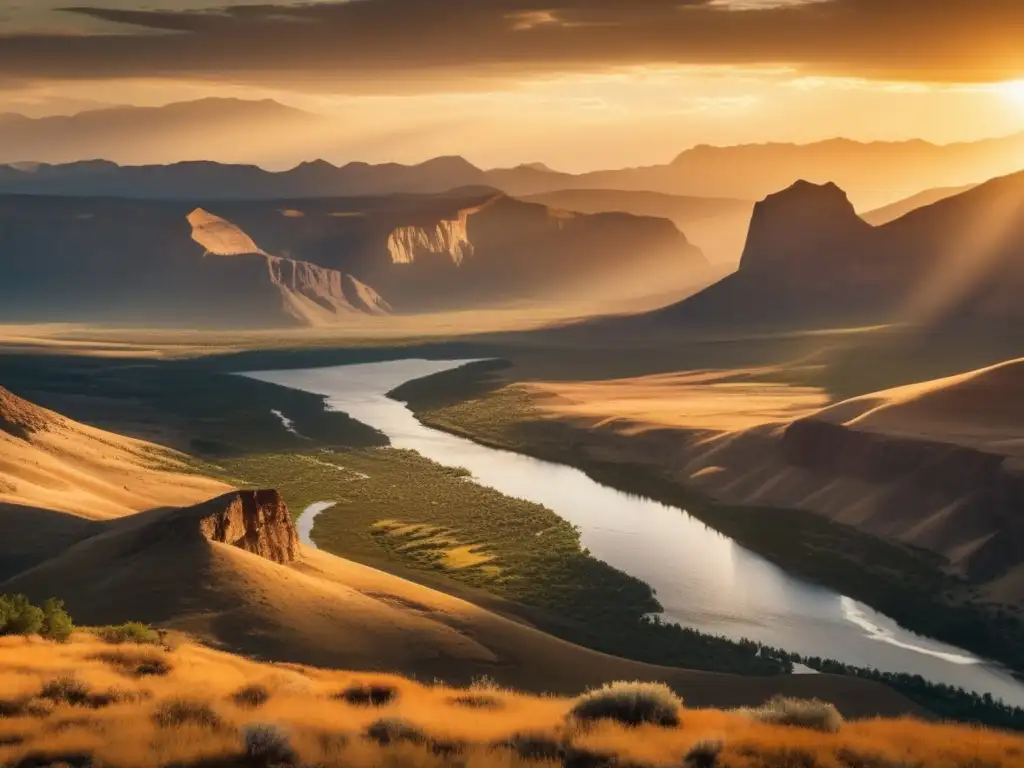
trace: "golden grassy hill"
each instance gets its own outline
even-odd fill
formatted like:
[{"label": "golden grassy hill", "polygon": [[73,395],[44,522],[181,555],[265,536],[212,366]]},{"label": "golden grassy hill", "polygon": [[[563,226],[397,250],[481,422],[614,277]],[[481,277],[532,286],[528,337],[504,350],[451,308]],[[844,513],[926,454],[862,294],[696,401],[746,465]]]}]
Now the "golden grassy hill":
[{"label": "golden grassy hill", "polygon": [[110,644],[91,634],[78,632],[67,645],[23,637],[0,639],[0,766],[83,765],[123,768],[300,765],[361,767],[458,765],[479,768],[526,766],[635,766],[726,766],[730,768],[980,768],[1015,768],[1024,762],[1024,737],[993,731],[905,719],[872,719],[842,723],[818,706],[807,723],[839,729],[834,732],[768,724],[754,713],[678,708],[673,700],[658,697],[658,718],[673,725],[627,727],[615,720],[568,717],[575,701],[559,697],[534,697],[481,683],[463,690],[389,675],[332,671],[297,665],[260,663],[184,641],[158,645]]},{"label": "golden grassy hill", "polygon": [[[457,598],[386,573],[309,548],[296,547],[294,558],[280,558],[280,562],[244,549],[226,537],[216,540],[199,529],[201,519],[250,494],[236,492],[192,508],[155,510],[93,525],[87,536],[50,559],[0,583],[0,593],[24,593],[37,602],[58,595],[76,619],[92,626],[138,620],[191,633],[217,646],[260,658],[353,669],[398,671],[422,678],[465,682],[482,675],[534,692],[571,692],[619,678],[662,680],[701,704],[723,706],[754,705],[777,693],[800,696],[826,696],[848,714],[899,714],[920,712],[913,704],[884,686],[839,675],[751,677],[690,671],[635,662],[585,649]],[[283,508],[281,519],[292,525],[286,507],[274,492],[264,494],[265,508]],[[264,524],[260,535],[272,535],[272,527]]]},{"label": "golden grassy hill", "polygon": [[222,483],[188,473],[174,454],[158,446],[84,425],[29,402],[0,387],[0,505],[17,505],[67,512],[79,517],[95,520],[113,518],[160,506],[180,506],[195,503],[227,490]]},{"label": "golden grassy hill", "polygon": [[98,521],[113,519],[151,508],[192,504],[228,490],[221,482],[188,473],[177,455],[158,446],[84,425],[27,401],[0,386],[0,523],[3,531],[0,548],[0,577],[53,556],[93,531]]},{"label": "golden grassy hill", "polygon": [[[78,424],[3,391],[3,439],[13,463],[0,466],[0,479],[11,478],[25,504],[0,504],[4,535],[0,550],[0,593],[24,593],[37,602],[59,596],[78,621],[95,626],[138,620],[191,633],[209,644],[258,658],[359,670],[385,670],[464,683],[483,674],[526,691],[568,693],[619,678],[661,680],[701,705],[740,706],[757,704],[774,694],[827,697],[849,715],[921,713],[919,708],[887,687],[846,676],[808,676],[748,677],[691,671],[630,661],[583,648],[471,603],[378,570],[299,545],[289,510],[276,492],[230,492],[194,506],[178,506],[224,491],[222,484],[179,472],[164,458],[171,470],[154,468],[154,447]],[[52,470],[31,475],[23,466],[53,466]]]}]

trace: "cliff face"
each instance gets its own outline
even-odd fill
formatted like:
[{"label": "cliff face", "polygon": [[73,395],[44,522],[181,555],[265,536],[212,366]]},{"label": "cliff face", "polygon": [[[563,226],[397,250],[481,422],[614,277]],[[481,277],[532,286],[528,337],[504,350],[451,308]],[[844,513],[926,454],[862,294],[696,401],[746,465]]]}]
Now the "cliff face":
[{"label": "cliff face", "polygon": [[228,544],[281,564],[293,562],[297,556],[299,540],[289,509],[276,490],[261,490],[257,491],[238,491],[227,494],[202,505],[198,526],[203,536],[210,541]]},{"label": "cliff face", "polygon": [[473,246],[469,239],[466,227],[466,217],[462,216],[457,220],[442,220],[432,227],[418,226],[405,226],[395,229],[388,238],[387,247],[394,264],[410,264],[426,254],[448,256],[454,264],[461,265],[465,259],[473,254]]},{"label": "cliff face", "polygon": [[801,180],[787,189],[769,196],[755,206],[744,251],[740,263],[740,270],[759,271],[769,270],[797,277],[809,271],[849,267],[838,258],[850,245],[868,236],[872,228],[858,216],[844,192],[833,183],[818,185]]},{"label": "cliff face", "polygon": [[[263,251],[247,233],[231,222],[198,208],[187,217],[192,229],[192,239],[205,248],[204,257],[226,257],[264,261],[269,285],[280,291],[282,312],[301,325],[327,325],[342,317],[362,313],[376,315],[388,314],[390,307],[373,289],[338,271],[304,261],[273,256]],[[233,266],[230,271],[238,271],[243,267]],[[257,283],[254,290],[261,288]]]},{"label": "cliff face", "polygon": [[611,213],[591,215],[569,213],[511,199],[490,189],[473,188],[439,195],[217,202],[201,208],[189,203],[90,198],[0,197],[0,321],[120,321],[148,327],[155,325],[253,327],[349,322],[360,315],[466,309],[515,301],[594,301],[595,293],[615,299],[690,290],[707,280],[707,262],[668,220]]}]

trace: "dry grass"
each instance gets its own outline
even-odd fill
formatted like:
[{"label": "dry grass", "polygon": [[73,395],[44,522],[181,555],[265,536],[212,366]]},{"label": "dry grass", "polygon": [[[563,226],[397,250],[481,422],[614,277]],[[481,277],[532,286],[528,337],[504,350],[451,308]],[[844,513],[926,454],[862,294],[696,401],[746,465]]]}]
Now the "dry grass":
[{"label": "dry grass", "polygon": [[[569,715],[578,701],[553,697],[534,697],[494,688],[461,691],[380,674],[359,674],[286,665],[261,664],[183,641],[175,650],[144,649],[167,663],[167,675],[128,676],[102,657],[112,649],[93,635],[79,634],[68,645],[18,637],[0,639],[0,765],[99,764],[112,768],[165,766],[298,765],[424,768],[457,764],[470,768],[515,768],[519,766],[605,766],[722,768],[895,768],[906,765],[933,768],[1018,768],[1024,764],[1024,737],[981,729],[925,723],[908,719],[848,721],[835,733],[767,724],[742,713],[687,708],[675,728],[644,724],[629,728],[608,718],[582,723]],[[391,687],[397,694],[377,706],[349,703],[339,692]],[[456,700],[482,696],[498,706],[466,706]],[[260,691],[258,712],[249,707],[253,695],[236,696],[249,688]]]},{"label": "dry grass", "polygon": [[744,709],[739,711],[764,723],[771,725],[806,728],[828,733],[837,733],[841,728],[844,721],[842,716],[832,704],[814,699],[807,700],[779,696],[771,699],[762,707],[755,709]]},{"label": "dry grass", "polygon": [[675,727],[679,725],[683,702],[668,686],[661,684],[634,682],[616,682],[588,692],[577,699],[569,714],[577,720],[584,722],[608,720],[634,727],[647,724],[665,727]]}]

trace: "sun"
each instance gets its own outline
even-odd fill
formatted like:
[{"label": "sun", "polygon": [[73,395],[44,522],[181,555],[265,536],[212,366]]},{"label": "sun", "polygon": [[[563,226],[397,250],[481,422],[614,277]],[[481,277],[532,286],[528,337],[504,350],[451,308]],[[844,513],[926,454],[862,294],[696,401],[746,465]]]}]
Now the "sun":
[{"label": "sun", "polygon": [[1017,80],[1003,83],[998,86],[1000,93],[1006,98],[1019,106],[1024,107],[1024,80]]}]

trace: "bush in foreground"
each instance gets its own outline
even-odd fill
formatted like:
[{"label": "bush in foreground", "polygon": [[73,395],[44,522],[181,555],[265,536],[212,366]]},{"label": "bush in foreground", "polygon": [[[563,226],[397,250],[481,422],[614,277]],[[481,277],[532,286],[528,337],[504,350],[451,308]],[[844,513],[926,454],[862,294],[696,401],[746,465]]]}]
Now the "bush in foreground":
[{"label": "bush in foreground", "polygon": [[66,642],[75,629],[71,618],[64,609],[62,601],[52,598],[45,601],[42,607],[33,605],[26,596],[20,594],[10,595],[0,595],[0,635],[37,635],[61,642]]},{"label": "bush in foreground", "polygon": [[160,633],[146,624],[135,622],[129,622],[123,624],[97,628],[93,632],[105,642],[116,645],[132,643],[137,644],[149,644],[156,645],[161,643]]},{"label": "bush in foreground", "polygon": [[247,726],[244,731],[244,749],[246,758],[253,766],[292,765],[297,762],[297,756],[286,733],[280,728],[274,725],[258,724]]},{"label": "bush in foreground", "polygon": [[387,705],[395,701],[398,695],[397,687],[387,684],[356,684],[335,695],[334,698],[356,706],[366,706],[379,707]]},{"label": "bush in foreground", "polygon": [[650,724],[666,727],[676,727],[681,723],[680,714],[683,704],[682,700],[666,685],[658,683],[626,682],[614,682],[584,694],[577,699],[568,714],[579,721],[611,720],[630,726]]},{"label": "bush in foreground", "polygon": [[172,699],[162,703],[152,716],[153,721],[158,727],[166,729],[177,728],[186,725],[192,725],[217,730],[224,726],[221,719],[206,703],[185,699]]},{"label": "bush in foreground", "polygon": [[836,734],[841,728],[845,720],[833,704],[815,699],[801,699],[776,696],[760,708],[740,710],[745,714],[768,725],[798,727]]},{"label": "bush in foreground", "polygon": [[105,663],[124,676],[132,678],[167,676],[171,671],[173,666],[158,652],[121,650],[119,649],[96,654],[89,658]]},{"label": "bush in foreground", "polygon": [[239,707],[245,709],[257,709],[263,706],[270,698],[270,691],[264,686],[256,684],[252,684],[243,687],[234,692],[231,696],[231,700]]}]

